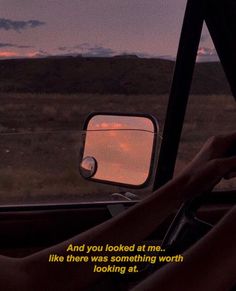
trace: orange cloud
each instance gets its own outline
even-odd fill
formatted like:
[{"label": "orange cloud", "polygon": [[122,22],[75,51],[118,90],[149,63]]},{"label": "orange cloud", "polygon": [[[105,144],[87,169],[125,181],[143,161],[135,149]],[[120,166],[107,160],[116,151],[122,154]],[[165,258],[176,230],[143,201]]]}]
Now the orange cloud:
[{"label": "orange cloud", "polygon": [[32,58],[37,57],[39,56],[39,52],[38,51],[30,52],[23,54],[19,54],[18,52],[8,51],[0,51],[0,58],[8,58],[23,57]]},{"label": "orange cloud", "polygon": [[1,51],[0,54],[0,58],[16,57],[20,56],[19,55],[19,54],[15,52],[5,51]]},{"label": "orange cloud", "polygon": [[124,152],[128,152],[130,149],[130,144],[126,143],[122,142],[124,143],[119,143],[119,145],[120,149],[124,151]]},{"label": "orange cloud", "polygon": [[95,129],[99,128],[100,130],[100,128],[105,129],[123,129],[127,127],[127,125],[125,124],[123,124],[115,122],[104,122],[95,124],[91,123],[91,126],[89,128],[90,130],[95,128]]}]

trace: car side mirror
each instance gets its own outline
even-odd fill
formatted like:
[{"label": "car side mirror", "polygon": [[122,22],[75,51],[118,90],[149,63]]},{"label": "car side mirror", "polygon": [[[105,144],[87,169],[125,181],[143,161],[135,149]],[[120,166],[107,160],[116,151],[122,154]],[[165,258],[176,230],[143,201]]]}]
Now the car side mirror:
[{"label": "car side mirror", "polygon": [[149,115],[131,115],[111,114],[97,113],[89,116],[85,122],[84,128],[85,134],[84,145],[81,154],[80,173],[85,179],[112,184],[140,188],[145,186],[148,182],[152,174],[155,165],[154,160],[156,156],[159,140],[159,125],[155,118]]}]

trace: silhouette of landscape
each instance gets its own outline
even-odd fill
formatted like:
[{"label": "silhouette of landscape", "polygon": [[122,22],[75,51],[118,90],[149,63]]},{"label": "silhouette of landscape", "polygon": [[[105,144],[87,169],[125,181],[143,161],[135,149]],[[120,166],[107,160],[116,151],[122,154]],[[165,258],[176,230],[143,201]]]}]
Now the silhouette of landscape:
[{"label": "silhouette of landscape", "polygon": [[[131,57],[95,58],[71,57],[53,57],[55,58],[0,60],[0,160],[0,203],[5,204],[53,202],[67,202],[111,200],[111,193],[125,190],[120,187],[113,187],[83,180],[78,173],[78,158],[81,145],[83,122],[88,114],[94,111],[133,113],[141,112],[152,114],[158,119],[162,133],[168,100],[168,96],[175,62],[161,59],[144,59]],[[180,171],[199,149],[208,136],[222,132],[232,131],[236,122],[235,111],[235,102],[232,96],[220,63],[196,63],[190,99],[181,141],[176,170]],[[136,193],[141,197],[147,194],[149,190],[138,191],[128,190]]]},{"label": "silhouette of landscape", "polygon": [[[4,60],[0,61],[0,92],[60,93],[65,94],[71,93],[126,94],[167,94],[169,90],[175,63],[173,61],[161,59],[144,59],[136,57],[118,56],[120,57],[106,58],[66,57],[53,57],[34,59],[20,59]],[[197,63],[195,70],[196,72],[192,89],[192,94],[228,94],[230,91],[219,62],[210,62],[208,63]]]}]

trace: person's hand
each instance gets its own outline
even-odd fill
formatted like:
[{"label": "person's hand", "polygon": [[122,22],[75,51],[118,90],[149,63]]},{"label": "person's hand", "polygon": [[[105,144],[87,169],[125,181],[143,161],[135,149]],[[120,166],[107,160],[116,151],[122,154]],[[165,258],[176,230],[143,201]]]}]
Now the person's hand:
[{"label": "person's hand", "polygon": [[229,134],[225,135],[221,135],[208,139],[200,151],[193,160],[184,170],[181,175],[188,177],[188,181],[187,185],[189,193],[187,198],[191,198],[197,195],[207,192],[211,191],[217,183],[219,183],[222,178],[228,179],[236,177],[236,132]]}]

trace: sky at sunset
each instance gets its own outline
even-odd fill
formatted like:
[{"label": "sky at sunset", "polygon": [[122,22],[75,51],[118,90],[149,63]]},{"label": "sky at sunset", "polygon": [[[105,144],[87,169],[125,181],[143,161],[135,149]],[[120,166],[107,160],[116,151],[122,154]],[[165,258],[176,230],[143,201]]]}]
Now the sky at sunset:
[{"label": "sky at sunset", "polygon": [[[173,59],[175,57],[185,8],[186,0],[80,0],[0,0],[0,58],[31,57],[37,57],[55,55],[74,55],[81,54],[85,56],[112,56],[122,54],[135,54],[141,57],[161,57]],[[198,60],[211,59],[216,57],[214,48],[206,29],[204,29],[200,46]]]}]

